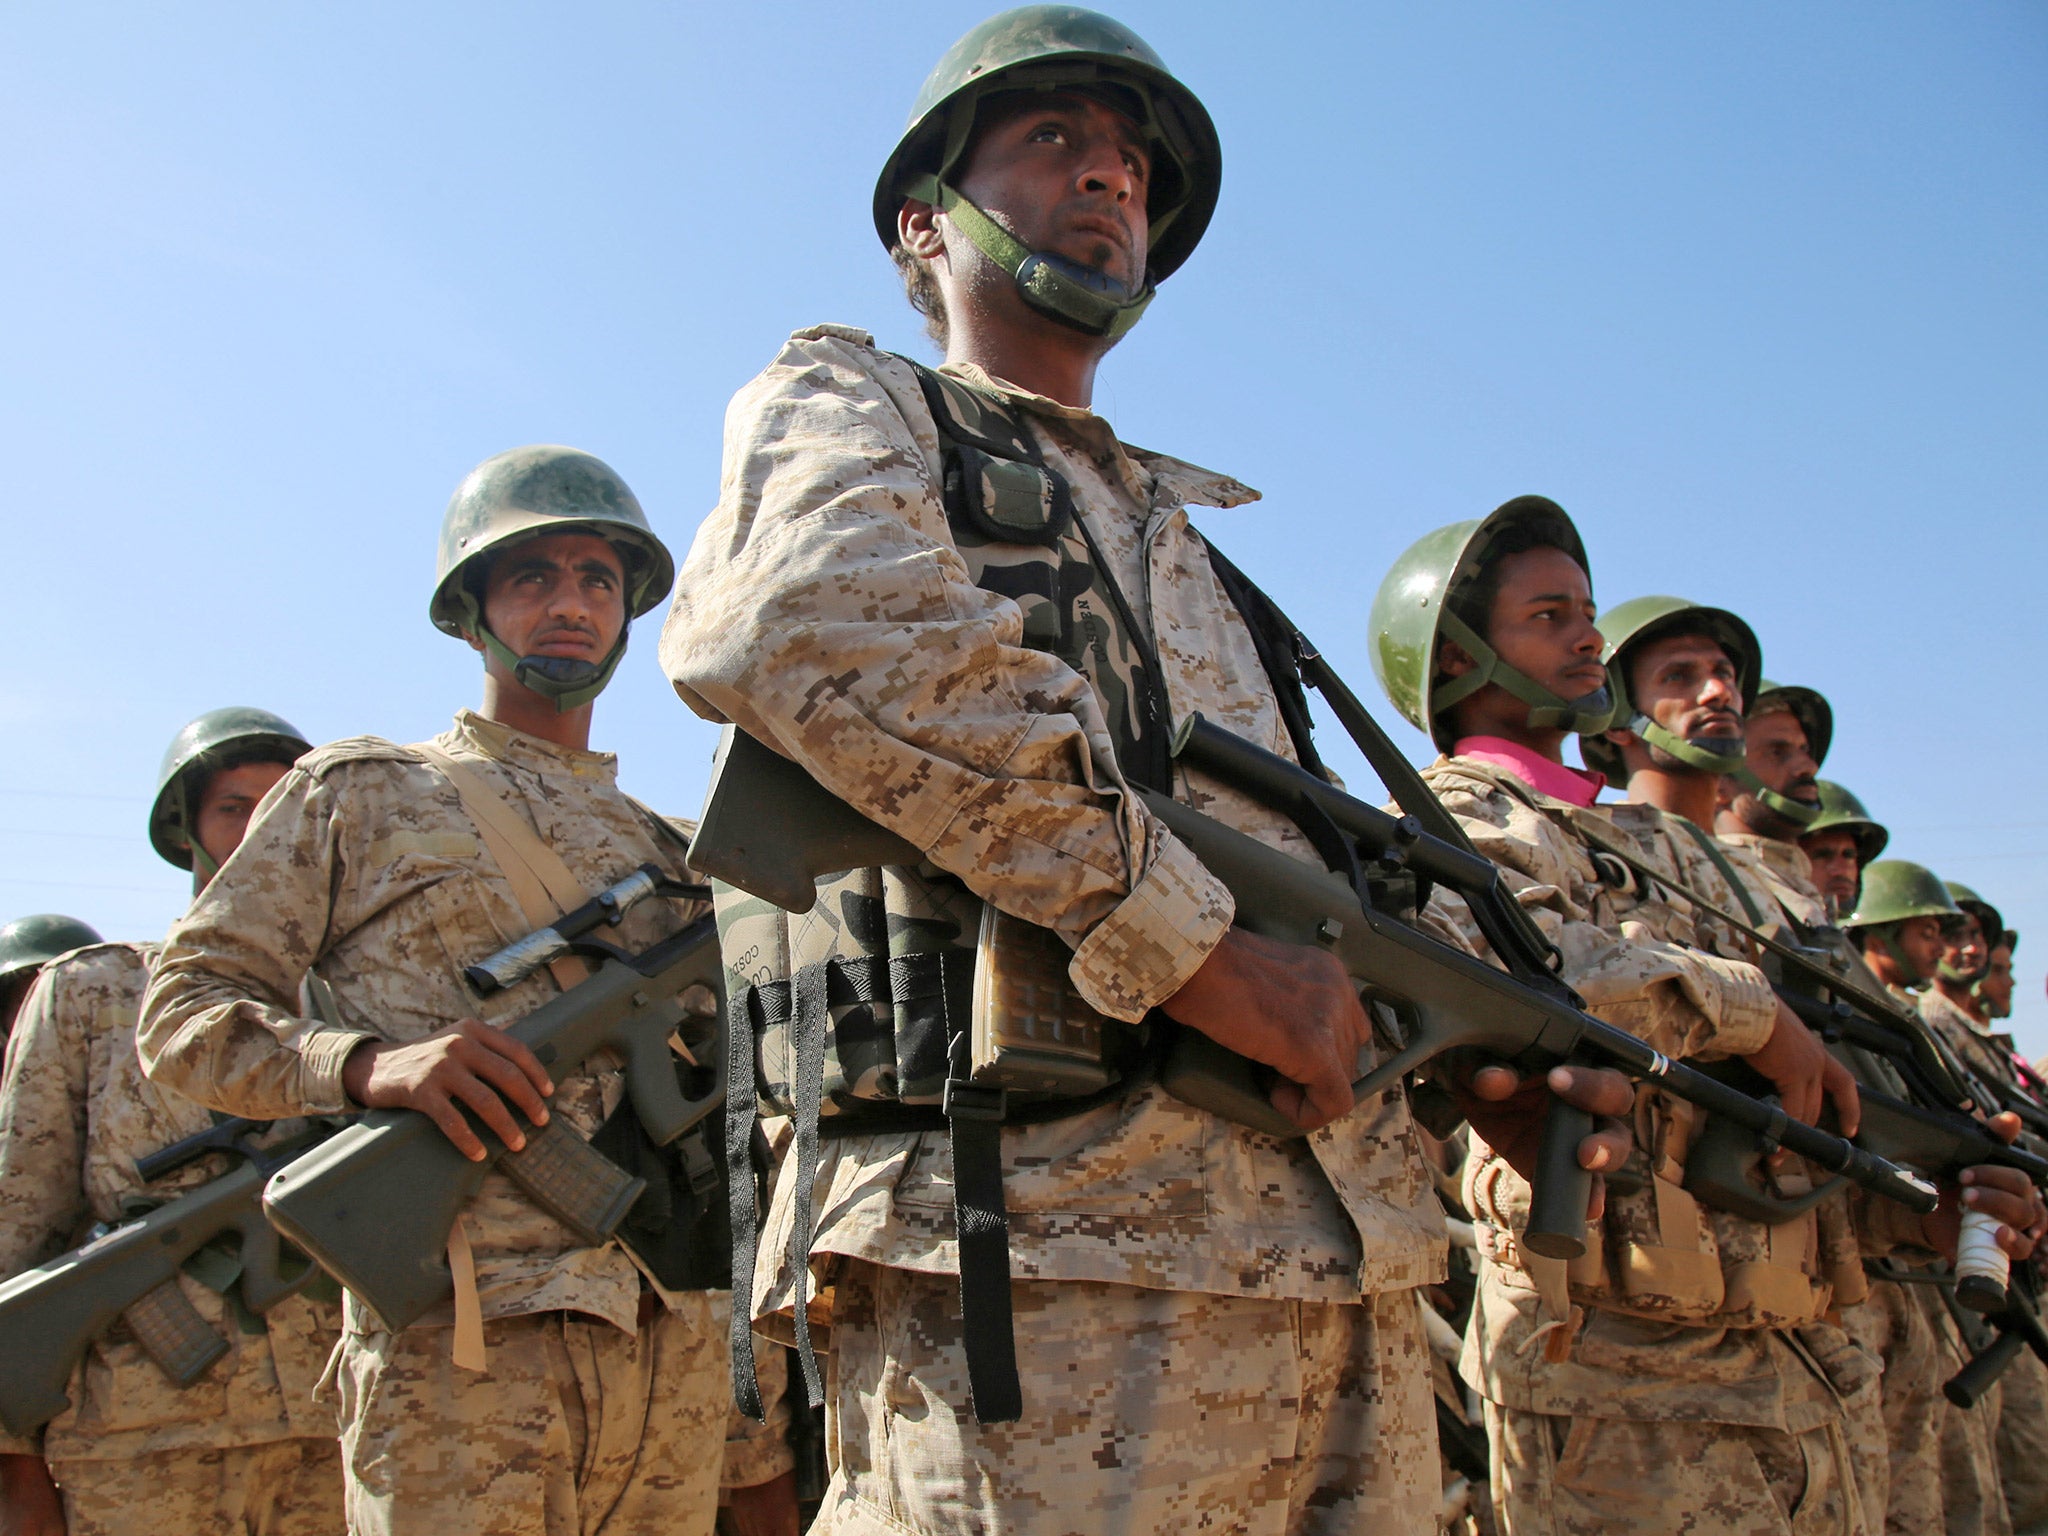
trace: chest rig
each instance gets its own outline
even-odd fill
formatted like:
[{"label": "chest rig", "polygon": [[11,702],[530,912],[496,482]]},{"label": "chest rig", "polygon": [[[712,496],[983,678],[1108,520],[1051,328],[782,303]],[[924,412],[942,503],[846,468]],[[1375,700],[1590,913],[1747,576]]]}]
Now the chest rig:
[{"label": "chest rig", "polygon": [[[1516,1258],[1561,1317],[1564,1299],[1603,1310],[1693,1326],[1745,1329],[1794,1327],[1819,1317],[1834,1299],[1857,1301],[1863,1293],[1860,1264],[1842,1200],[1823,1201],[1828,1186],[1816,1186],[1801,1161],[1774,1172],[1752,1157],[1743,1179],[1708,1188],[1700,1178],[1702,1144],[1732,1128],[1676,1097],[1647,1086],[1639,1087],[1632,1120],[1638,1151],[1611,1181],[1599,1242],[1568,1264],[1521,1253]],[[1592,811],[1565,807],[1525,794],[1517,783],[1501,786],[1552,821],[1587,854],[1603,893],[1594,897],[1602,926],[1618,931],[1624,922],[1644,924],[1651,907],[1688,898],[1687,886],[1661,874],[1628,833]],[[1471,1195],[1501,1230],[1511,1229],[1527,1200],[1527,1187],[1496,1158],[1476,1166]],[[1723,930],[1719,921],[1687,900],[1703,941]],[[1723,874],[1741,902],[1750,898],[1730,869]],[[1769,1091],[1769,1085],[1744,1080],[1745,1091]],[[1671,857],[1677,862],[1679,828],[1673,826]],[[1726,1068],[1747,1075],[1740,1062]]]},{"label": "chest rig", "polygon": [[[818,881],[814,908],[801,916],[727,887],[718,888],[718,923],[729,976],[728,1149],[748,1145],[758,1107],[792,1118],[795,1199],[786,1264],[797,1283],[794,1334],[810,1402],[822,1401],[804,1296],[821,1141],[866,1134],[946,1133],[951,1149],[964,1340],[974,1409],[980,1422],[1014,1420],[1022,1414],[1011,1322],[1007,1218],[1002,1187],[1001,1129],[1070,1117],[1133,1094],[1156,1077],[1170,1024],[1131,1026],[1099,1016],[1079,998],[1066,974],[1071,952],[1055,934],[1001,914],[930,863],[854,870]],[[943,503],[952,537],[976,584],[1019,604],[1025,646],[1055,655],[1088,681],[1101,702],[1119,769],[1130,783],[1170,793],[1172,712],[1157,656],[1062,475],[1048,464],[1022,418],[1003,402],[911,362],[938,433]],[[1320,771],[1285,616],[1213,549],[1210,565],[1251,632],[1301,761]],[[738,1404],[759,1415],[748,1313],[759,1228],[750,1187],[733,1181],[733,1364]],[[998,1051],[987,1035],[992,1010],[1007,1023]]]}]

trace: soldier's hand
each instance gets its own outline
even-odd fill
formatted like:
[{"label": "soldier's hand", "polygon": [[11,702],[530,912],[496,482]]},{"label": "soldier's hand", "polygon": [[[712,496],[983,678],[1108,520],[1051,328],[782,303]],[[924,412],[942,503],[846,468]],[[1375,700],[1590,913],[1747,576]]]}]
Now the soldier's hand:
[{"label": "soldier's hand", "polygon": [[544,1097],[553,1092],[553,1084],[541,1063],[523,1043],[474,1019],[466,1019],[408,1045],[367,1041],[348,1056],[343,1071],[343,1086],[351,1099],[368,1108],[405,1107],[427,1114],[466,1157],[480,1162],[487,1150],[462,1113],[460,1105],[474,1112],[512,1151],[523,1149],[526,1139],[507,1101],[536,1126],[549,1119]]},{"label": "soldier's hand", "polygon": [[[1928,1245],[1953,1260],[1959,1240],[1962,1207],[1988,1214],[2002,1224],[1995,1238],[2003,1249],[2015,1259],[2029,1258],[2048,1233],[2048,1204],[2029,1178],[2020,1171],[1998,1165],[1980,1165],[1962,1170],[1959,1187],[1943,1181],[1939,1208],[1922,1219]],[[2018,1115],[2004,1111],[1986,1120],[1987,1127],[2004,1142],[2013,1143],[2023,1127]]]},{"label": "soldier's hand", "polygon": [[795,1475],[793,1471],[761,1484],[723,1490],[717,1518],[717,1536],[799,1536],[799,1509],[795,1493]]},{"label": "soldier's hand", "polygon": [[[1824,1102],[1833,1102],[1842,1136],[1853,1138],[1860,1124],[1860,1102],[1855,1079],[1787,1005],[1779,1001],[1774,1029],[1762,1048],[1745,1059],[1750,1066],[1775,1085],[1783,1109],[1791,1118],[1810,1125],[1817,1122]],[[1773,1158],[1775,1164],[1790,1155],[1780,1150]]]},{"label": "soldier's hand", "polygon": [[0,1536],[64,1536],[67,1529],[60,1496],[43,1457],[30,1454],[0,1454]]},{"label": "soldier's hand", "polygon": [[1625,1119],[1634,1105],[1635,1087],[1624,1074],[1610,1069],[1573,1066],[1555,1066],[1542,1078],[1524,1080],[1513,1068],[1491,1063],[1463,1078],[1454,1070],[1444,1081],[1475,1132],[1526,1178],[1535,1174],[1544,1125],[1553,1098],[1592,1114],[1596,1129],[1578,1143],[1578,1165],[1594,1173],[1588,1200],[1587,1220],[1598,1220],[1604,1212],[1604,1172],[1618,1168],[1630,1152],[1634,1137]]},{"label": "soldier's hand", "polygon": [[1353,1107],[1352,1081],[1359,1073],[1359,1055],[1370,1040],[1370,1023],[1342,963],[1324,950],[1269,938],[1232,928],[1183,987],[1162,1005],[1166,1014],[1243,1056],[1275,1069],[1280,1078],[1269,1097],[1277,1109],[1307,1131],[1341,1118]]}]

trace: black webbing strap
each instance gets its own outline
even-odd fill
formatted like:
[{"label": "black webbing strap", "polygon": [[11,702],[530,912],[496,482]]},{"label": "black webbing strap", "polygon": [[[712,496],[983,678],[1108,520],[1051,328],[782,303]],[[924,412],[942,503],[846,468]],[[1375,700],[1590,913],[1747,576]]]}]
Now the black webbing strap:
[{"label": "black webbing strap", "polygon": [[795,1061],[793,1101],[795,1201],[786,1259],[792,1282],[795,1343],[809,1407],[822,1405],[824,1397],[809,1324],[809,1255],[813,1229],[815,1185],[820,1159],[818,1125],[822,1095],[825,1038],[829,1028],[828,972],[825,962],[802,967],[793,978],[793,1009],[792,1032]]},{"label": "black webbing strap", "polygon": [[730,1319],[731,1371],[735,1401],[740,1410],[759,1422],[765,1415],[760,1396],[752,1333],[753,1284],[758,1240],[758,1214],[751,1152],[758,1107],[754,1062],[754,1036],[747,993],[731,989],[726,1008],[727,1056],[726,1142],[731,1243],[731,1315]]},{"label": "black webbing strap", "polygon": [[1011,1301],[1008,1226],[1002,1179],[1001,1132],[1005,1108],[1003,1090],[976,1087],[967,1081],[968,1036],[964,1028],[951,1038],[952,1073],[946,1084],[944,1110],[948,1124],[955,1193],[954,1201],[963,1338],[973,1410],[978,1423],[1013,1422],[1021,1417],[1021,1389],[1017,1371]]}]

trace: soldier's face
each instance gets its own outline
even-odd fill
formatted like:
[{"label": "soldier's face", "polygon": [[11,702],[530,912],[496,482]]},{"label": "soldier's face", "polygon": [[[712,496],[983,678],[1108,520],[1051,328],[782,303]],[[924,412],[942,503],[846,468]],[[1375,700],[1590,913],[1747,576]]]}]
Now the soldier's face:
[{"label": "soldier's face", "polygon": [[31,966],[0,979],[0,1042],[7,1038],[38,973],[38,968]]},{"label": "soldier's face", "polygon": [[619,554],[605,538],[586,533],[546,534],[516,545],[494,561],[486,578],[483,608],[487,626],[514,655],[554,657],[602,663],[618,640],[626,622],[624,567]]},{"label": "soldier's face", "polygon": [[268,791],[286,775],[289,766],[275,762],[251,762],[214,772],[208,779],[202,791],[194,821],[194,836],[217,866],[225,863],[243,839],[252,815]]},{"label": "soldier's face", "polygon": [[1849,910],[1856,899],[1860,881],[1860,863],[1855,836],[1846,830],[1829,830],[1799,838],[1799,842],[1812,864],[1814,882],[1824,896],[1833,898],[1841,910]]},{"label": "soldier's face", "polygon": [[1981,926],[1974,915],[1964,914],[1941,921],[1942,958],[1952,970],[1974,976],[1988,961],[1988,946]]},{"label": "soldier's face", "polygon": [[1992,950],[1987,972],[1978,984],[1988,1018],[2003,1018],[2011,1016],[2014,989],[2013,951],[2001,943]]},{"label": "soldier's face", "polygon": [[1747,720],[1745,731],[1747,764],[1768,788],[1807,804],[1818,804],[1819,794],[1816,781],[1818,765],[1813,758],[1804,729],[1796,715],[1780,708]]},{"label": "soldier's face", "polygon": [[1717,641],[1705,636],[1680,634],[1655,638],[1641,645],[1631,659],[1631,688],[1638,709],[1678,738],[1695,741],[1740,741],[1743,737],[1742,699],[1736,665]]},{"label": "soldier's face", "polygon": [[1942,923],[1934,916],[1923,916],[1903,920],[1896,925],[1895,942],[1911,973],[1907,980],[1916,983],[1928,981],[1936,975],[1943,950]]},{"label": "soldier's face", "polygon": [[[959,191],[1034,251],[1055,254],[1104,273],[1136,290],[1143,282],[1148,246],[1149,156],[1135,123],[1098,100],[1075,93],[1028,93],[992,100],[985,108],[964,163],[955,178]],[[973,249],[962,237],[947,242],[948,251]]]},{"label": "soldier's face", "polygon": [[1595,607],[1587,574],[1563,549],[1541,547],[1502,556],[1485,638],[1505,662],[1563,699],[1579,699],[1604,687],[1608,677],[1600,659],[1602,639],[1594,624]]}]

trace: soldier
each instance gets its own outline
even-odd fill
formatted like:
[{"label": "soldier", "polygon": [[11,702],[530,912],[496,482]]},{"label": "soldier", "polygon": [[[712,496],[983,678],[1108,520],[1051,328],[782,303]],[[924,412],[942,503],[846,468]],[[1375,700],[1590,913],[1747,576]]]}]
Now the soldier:
[{"label": "soldier", "polygon": [[1879,858],[1889,839],[1888,829],[1871,819],[1857,796],[1838,783],[1816,779],[1821,814],[1796,837],[1813,869],[1812,881],[1837,917],[1853,909],[1859,889],[1862,870]]},{"label": "soldier", "polygon": [[[555,1115],[587,1137],[621,1101],[617,1059],[593,1059],[552,1089],[540,1061],[500,1029],[576,978],[537,975],[480,1002],[461,970],[648,862],[683,877],[687,842],[672,826],[617,790],[615,758],[587,749],[593,704],[623,656],[630,620],[660,601],[673,566],[628,487],[603,462],[572,449],[541,446],[496,455],[462,481],[444,518],[431,620],[484,655],[483,705],[430,742],[407,747],[361,736],[309,753],[272,793],[234,860],[172,931],[146,1004],[139,1049],[151,1075],[220,1109],[261,1117],[405,1106],[429,1114],[467,1157],[485,1155],[465,1108],[516,1151]],[[349,1296],[338,1366],[348,1523],[353,1532],[710,1532],[714,1523],[727,1410],[723,1299],[646,1279],[619,1245],[586,1246],[495,1168],[463,1211],[450,1244],[455,1300],[398,1334]],[[771,1422],[726,1459],[736,1507],[794,1532],[786,1453]],[[616,942],[638,950],[695,915],[689,903],[649,899],[623,918]],[[331,988],[335,1020],[305,1017],[295,1000],[309,971]]]},{"label": "soldier", "polygon": [[[1349,1085],[1368,1026],[1330,957],[1234,931],[1231,895],[1154,817],[1130,786],[1172,791],[1302,858],[1313,854],[1291,824],[1168,763],[1172,723],[1197,711],[1273,750],[1313,763],[1301,690],[1262,662],[1279,617],[1190,527],[1185,504],[1240,505],[1255,494],[1230,478],[1124,445],[1089,407],[1096,366],[1201,238],[1219,187],[1219,146],[1201,102],[1122,24],[1069,6],[1028,6],[977,26],[935,68],[874,192],[875,227],[949,361],[925,370],[844,326],[801,330],[728,410],[721,503],[697,534],[664,634],[663,663],[685,702],[768,743],[921,851],[927,863],[835,876],[801,921],[722,895],[720,915],[736,1010],[759,1028],[770,1102],[829,1107],[823,1122],[802,1114],[766,1219],[755,1318],[802,1347],[829,1322],[837,1453],[820,1531],[1183,1529],[1210,1522],[1277,1531],[1433,1528],[1438,1498],[1427,1354],[1414,1291],[1443,1272],[1443,1230],[1402,1095],[1354,1107]],[[1076,1065],[1094,1088],[1026,1113],[966,1077],[964,1016],[982,933],[1000,964],[1039,945],[1045,993],[1143,1061],[1138,1025],[1153,1009],[1277,1070],[1274,1104],[1312,1135],[1263,1135],[1176,1099],[1120,1054]],[[1599,1114],[1628,1103],[1615,1073],[1559,1073],[1556,1084]],[[1611,1132],[1581,1144],[1581,1161],[1619,1155]],[[1498,1139],[1509,1127],[1474,1099],[1471,1109]],[[1507,1114],[1534,1127],[1541,1095]]]},{"label": "soldier", "polygon": [[[12,1513],[8,1531],[114,1533],[141,1529],[330,1535],[342,1522],[341,1475],[332,1411],[315,1403],[315,1388],[340,1328],[335,1302],[301,1293],[258,1318],[240,1303],[233,1260],[207,1252],[181,1276],[180,1288],[228,1349],[195,1383],[180,1389],[123,1330],[96,1340],[70,1385],[70,1406],[35,1437],[0,1437],[0,1508]],[[0,1092],[0,1275],[14,1275],[83,1242],[91,1222],[118,1222],[224,1172],[221,1157],[209,1157],[146,1186],[136,1173],[135,1160],[210,1127],[205,1108],[143,1079],[134,1044],[137,1016],[159,945],[97,942],[47,965],[28,1003]],[[266,711],[229,707],[200,716],[178,732],[165,755],[147,828],[156,851],[204,886],[240,843],[251,810],[309,745],[293,726]]]},{"label": "soldier", "polygon": [[[1943,953],[1931,985],[1919,998],[1920,1013],[1960,1060],[1999,1090],[2040,1102],[2042,1082],[2015,1052],[2012,1036],[1994,1031],[1992,1010],[2002,997],[2009,1010],[2012,935],[1997,908],[1968,887],[1952,881],[1944,885],[1962,915],[1943,920]],[[2048,1520],[2048,1368],[2029,1351],[2023,1351],[2000,1378],[1995,1446],[1999,1478],[2014,1527],[2022,1531]]]},{"label": "soldier", "polygon": [[[1835,812],[1820,837],[1835,839],[1836,873],[1853,894],[1863,849],[1882,846],[1882,831],[1843,801],[1845,792],[1823,793],[1817,775],[1832,742],[1833,718],[1827,699],[1812,689],[1783,686],[1762,682],[1745,726],[1746,760],[1740,773],[1723,779],[1719,837],[1735,864],[1758,877],[1805,947],[1829,947],[1841,937],[1833,925],[1834,905],[1810,879],[1812,864],[1803,846],[1824,817]],[[1986,1513],[1985,1476],[1969,1459],[1985,1440],[1983,1408],[1968,1419],[1946,1401],[1939,1387],[1960,1361],[1963,1344],[1955,1320],[1928,1286],[1885,1282],[1839,1308],[1846,1330],[1885,1364],[1880,1385],[1889,1481],[1884,1525],[1899,1534],[1996,1527],[1996,1512]],[[1923,1260],[1933,1258],[1926,1240],[1893,1220],[1891,1211],[1861,1205],[1864,1251],[1874,1257],[1896,1251],[1903,1263],[1918,1249]],[[1885,1264],[1877,1272],[1886,1280],[1901,1272],[1897,1264]],[[1902,1082],[1883,1085],[1904,1097]],[[1964,1467],[1961,1477],[1944,1465]]]},{"label": "soldier", "polygon": [[[1813,1216],[1774,1236],[1739,1218],[1698,1206],[1680,1182],[1692,1107],[1645,1089],[1637,1107],[1637,1142],[1652,1154],[1637,1189],[1611,1197],[1600,1244],[1571,1266],[1527,1253],[1514,1239],[1528,1212],[1529,1186],[1479,1146],[1464,1178],[1484,1262],[1463,1372],[1486,1402],[1499,1524],[1510,1534],[1678,1530],[1863,1529],[1850,1443],[1835,1396],[1858,1394],[1869,1368],[1844,1338],[1817,1322],[1836,1285],[1861,1283],[1853,1252],[1821,1247]],[[1808,1119],[1827,1091],[1853,1126],[1855,1096],[1724,926],[1644,880],[1615,854],[1735,901],[1695,839],[1651,804],[1596,807],[1603,776],[1564,765],[1563,742],[1578,733],[1590,760],[1618,708],[1643,733],[1634,710],[1654,711],[1661,731],[1707,736],[1668,701],[1691,696],[1629,678],[1627,640],[1742,632],[1733,617],[1670,602],[1613,644],[1622,661],[1604,660],[1582,541],[1564,511],[1545,497],[1518,497],[1484,518],[1435,530],[1407,550],[1382,583],[1370,617],[1374,662],[1390,700],[1445,753],[1424,776],[1534,912],[1564,957],[1564,977],[1598,1012],[1675,1056],[1743,1057]],[[1733,712],[1740,682],[1717,646],[1696,656],[1693,690]],[[1480,942],[1462,908],[1446,903],[1441,914]],[[1713,784],[1689,800],[1706,815]]]},{"label": "soldier", "polygon": [[0,1048],[9,1038],[16,1018],[41,967],[70,950],[102,942],[99,934],[83,921],[59,914],[35,914],[14,920],[0,928]]},{"label": "soldier", "polygon": [[[1944,927],[1962,914],[1944,885],[1926,867],[1901,859],[1885,859],[1865,868],[1857,906],[1843,921],[1869,968],[1906,1007],[1919,1007],[1913,988],[1926,986],[1937,974],[1945,950]],[[1932,1411],[1939,1418],[1942,1528],[1950,1532],[1982,1532],[1997,1536],[2014,1529],[1997,1470],[1996,1431],[2002,1412],[2002,1388],[1994,1387],[1972,1410]],[[1957,1320],[1925,1289],[1912,1287],[1938,1341],[1934,1373],[1943,1378],[1960,1367],[1970,1354]]]}]

